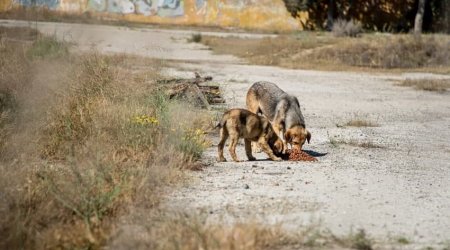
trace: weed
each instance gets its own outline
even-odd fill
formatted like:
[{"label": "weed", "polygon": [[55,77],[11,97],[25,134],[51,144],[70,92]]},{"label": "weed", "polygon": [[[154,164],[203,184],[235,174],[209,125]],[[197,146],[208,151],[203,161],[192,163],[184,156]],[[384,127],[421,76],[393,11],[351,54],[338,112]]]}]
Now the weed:
[{"label": "weed", "polygon": [[338,147],[339,143],[337,139],[333,137],[332,138],[329,134],[327,130],[327,134],[330,144],[334,147]]},{"label": "weed", "polygon": [[35,40],[40,34],[39,32],[34,29],[27,27],[6,27],[0,26],[0,37],[3,37],[13,39],[26,40],[30,41],[31,40]]},{"label": "weed", "polygon": [[377,149],[385,148],[384,146],[376,144],[369,140],[367,141],[360,141],[352,139],[351,140],[347,140],[332,138],[329,137],[330,144],[335,147],[337,147],[342,144],[356,147],[369,148],[379,148]]},{"label": "weed", "polygon": [[366,230],[361,229],[355,234],[353,234],[349,236],[347,240],[352,248],[360,250],[371,250],[373,249],[372,244],[373,246],[372,240],[369,238],[368,237],[365,231]]},{"label": "weed", "polygon": [[444,92],[450,89],[450,79],[406,79],[399,85],[402,86],[408,86],[413,87],[418,90],[422,90],[436,92]]},{"label": "weed", "polygon": [[360,119],[353,119],[344,124],[346,125],[344,126],[361,127],[376,127],[380,126],[378,124],[371,121]]},{"label": "weed", "polygon": [[72,87],[70,93],[61,100],[62,103],[66,103],[66,106],[55,107],[51,118],[52,122],[49,123],[44,131],[44,135],[41,141],[45,141],[42,151],[42,156],[47,158],[58,159],[63,159],[69,154],[68,150],[76,144],[80,145],[91,134],[94,108],[96,102],[108,97],[108,92],[110,92],[116,78],[107,59],[102,57],[97,54],[93,54],[93,56],[84,57],[79,64],[79,73],[75,75],[75,79],[72,79]]},{"label": "weed", "polygon": [[32,58],[38,58],[47,57],[54,58],[67,56],[69,51],[69,47],[67,43],[58,41],[55,35],[50,37],[46,36],[39,36],[39,38],[34,42],[32,46],[28,51],[28,56]]},{"label": "weed", "polygon": [[184,131],[184,133],[182,136],[182,140],[178,143],[177,147],[179,151],[183,153],[187,156],[192,158],[194,160],[198,160],[203,152],[210,144],[208,140],[207,140],[205,136],[206,132],[201,129],[197,129],[195,130],[190,130]]},{"label": "weed", "polygon": [[[142,203],[150,209],[158,204],[165,189],[179,182],[183,175],[180,169],[189,168],[202,152],[208,115],[188,104],[170,100],[159,91],[156,83],[161,77],[159,65],[152,65],[152,61],[126,56],[103,56],[93,52],[81,55],[70,55],[70,63],[57,56],[59,49],[36,49],[35,45],[16,43],[0,42],[1,57],[0,62],[0,87],[1,97],[0,130],[0,147],[0,185],[2,196],[0,207],[0,232],[7,236],[0,244],[0,248],[10,249],[21,248],[99,248],[106,244],[117,218],[129,208]],[[146,69],[145,73],[132,71],[129,66],[139,64]],[[29,60],[28,53],[39,56],[39,60]],[[54,72],[54,65],[67,68]],[[9,148],[7,152],[1,148]]]},{"label": "weed", "polygon": [[446,38],[440,39],[436,36],[397,36],[388,38],[378,39],[379,41],[355,41],[349,42],[338,47],[328,48],[318,51],[314,56],[321,59],[336,61],[353,66],[381,68],[385,68],[389,69],[396,68],[413,68],[450,66],[450,53],[447,48],[449,42]]},{"label": "weed", "polygon": [[[412,69],[425,68],[439,72],[448,72],[450,65],[450,53],[448,49],[450,38],[444,35],[424,35],[419,37],[410,35],[397,35],[383,36],[371,34],[366,34],[357,39],[349,39],[348,37],[322,36],[310,33],[300,36],[292,36],[283,35],[273,38],[251,39],[232,37],[203,37],[202,42],[218,54],[231,54],[243,58],[254,64],[265,65],[274,65],[288,68],[338,69],[372,68],[381,69]],[[350,27],[352,34],[358,33]],[[344,33],[344,29],[338,33]]]},{"label": "weed", "polygon": [[191,42],[198,43],[202,42],[202,34],[200,33],[194,33],[196,34],[192,34],[190,38],[189,37],[188,42]]},{"label": "weed", "polygon": [[406,244],[410,244],[410,240],[406,239],[408,238],[402,237],[398,237],[396,240],[398,243],[406,245]]},{"label": "weed", "polygon": [[361,35],[362,31],[362,27],[361,23],[354,21],[355,20],[348,21],[341,19],[337,19],[339,20],[334,21],[332,29],[333,36],[340,37],[346,36],[351,37],[357,37]]}]

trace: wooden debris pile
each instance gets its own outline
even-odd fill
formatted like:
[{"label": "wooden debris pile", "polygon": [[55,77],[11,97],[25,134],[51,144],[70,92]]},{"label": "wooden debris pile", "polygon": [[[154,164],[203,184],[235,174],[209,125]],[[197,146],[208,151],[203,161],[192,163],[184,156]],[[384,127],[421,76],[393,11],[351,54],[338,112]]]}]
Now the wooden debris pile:
[{"label": "wooden debris pile", "polygon": [[203,108],[210,109],[212,104],[221,104],[225,103],[220,91],[219,86],[215,85],[211,85],[212,77],[210,76],[202,77],[197,73],[195,73],[195,78],[185,79],[181,78],[159,80],[158,83],[163,84],[167,86],[167,90],[166,92],[170,99],[176,98],[180,99],[184,99],[194,104]]}]

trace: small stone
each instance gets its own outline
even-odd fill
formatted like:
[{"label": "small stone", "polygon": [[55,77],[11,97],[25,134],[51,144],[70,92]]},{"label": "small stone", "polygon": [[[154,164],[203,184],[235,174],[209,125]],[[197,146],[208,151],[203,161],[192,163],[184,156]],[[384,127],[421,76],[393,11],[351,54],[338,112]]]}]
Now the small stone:
[{"label": "small stone", "polygon": [[257,165],[252,165],[252,168],[257,168],[259,166]]},{"label": "small stone", "polygon": [[245,184],[244,187],[244,189],[249,189],[250,188],[248,184]]},{"label": "small stone", "polygon": [[289,166],[286,168],[289,170],[292,168]]}]

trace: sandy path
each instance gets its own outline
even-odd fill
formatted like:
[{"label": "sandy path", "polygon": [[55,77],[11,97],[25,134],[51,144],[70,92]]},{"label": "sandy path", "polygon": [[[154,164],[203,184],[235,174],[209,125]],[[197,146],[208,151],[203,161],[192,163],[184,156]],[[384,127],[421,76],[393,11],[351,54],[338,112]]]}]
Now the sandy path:
[{"label": "sandy path", "polygon": [[[193,172],[194,182],[188,186],[175,191],[170,195],[167,204],[172,207],[206,214],[210,221],[224,220],[229,222],[251,218],[271,223],[282,223],[287,228],[294,230],[300,226],[310,224],[319,224],[337,234],[347,234],[351,229],[364,228],[370,235],[380,238],[403,236],[413,243],[407,247],[418,248],[431,245],[443,245],[450,237],[450,93],[441,94],[418,91],[408,88],[396,86],[394,80],[418,77],[446,77],[426,74],[405,74],[397,75],[289,70],[272,67],[246,65],[234,57],[213,55],[204,46],[185,42],[193,32],[188,31],[137,29],[95,25],[38,23],[38,29],[76,43],[79,49],[85,50],[94,47],[103,52],[123,52],[165,59],[187,60],[191,63],[182,63],[167,71],[173,74],[191,76],[194,70],[211,75],[223,86],[229,107],[244,107],[246,90],[255,81],[263,80],[275,82],[283,89],[299,98],[308,128],[312,134],[312,142],[304,148],[322,154],[317,163],[269,162],[263,154],[257,154],[258,162],[229,163],[215,163],[216,151],[215,147],[208,149],[204,156],[204,162],[211,164],[203,172]],[[379,127],[354,128],[336,126],[354,118],[360,118],[378,123]],[[367,148],[339,143],[334,146],[331,141],[347,141],[372,143],[380,148]],[[26,22],[0,21],[0,25],[27,25]],[[243,146],[239,146],[238,156],[244,160]],[[229,35],[220,33],[210,33],[210,35]]]},{"label": "sandy path", "polygon": [[[359,73],[328,72],[289,70],[270,67],[242,65],[184,65],[188,68],[210,72],[220,82],[229,82],[225,86],[228,102],[233,107],[244,107],[246,90],[254,81],[263,80],[276,82],[283,89],[299,98],[308,127],[312,134],[312,142],[304,148],[325,155],[319,158],[319,163],[282,163],[266,161],[239,163],[214,163],[216,148],[210,148],[204,157],[213,165],[196,175],[198,183],[173,193],[173,200],[181,207],[188,204],[210,214],[211,220],[224,217],[233,221],[250,217],[273,223],[281,223],[291,229],[301,225],[318,223],[338,234],[346,234],[352,229],[362,228],[377,238],[388,238],[404,237],[413,242],[409,247],[421,247],[438,244],[448,240],[450,233],[450,170],[450,95],[417,91],[395,85],[393,80],[425,76],[420,74],[386,75],[374,75]],[[380,127],[353,128],[336,126],[355,118],[360,118],[378,123]],[[381,148],[369,148],[340,144],[333,146],[331,140],[343,141],[368,142]],[[239,157],[246,160],[242,145]],[[260,154],[258,159],[265,159],[266,155]]]}]

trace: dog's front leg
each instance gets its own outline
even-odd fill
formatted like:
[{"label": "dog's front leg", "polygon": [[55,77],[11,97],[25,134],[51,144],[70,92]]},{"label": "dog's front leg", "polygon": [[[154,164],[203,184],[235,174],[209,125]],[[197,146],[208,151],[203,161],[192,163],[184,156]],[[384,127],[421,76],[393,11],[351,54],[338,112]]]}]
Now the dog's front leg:
[{"label": "dog's front leg", "polygon": [[285,129],[281,129],[280,132],[280,137],[283,143],[283,152],[281,153],[286,154],[286,152],[288,149],[288,145],[287,141],[285,137]]},{"label": "dog's front leg", "polygon": [[251,149],[252,153],[260,153],[262,151],[261,148],[257,142],[251,142]]},{"label": "dog's front leg", "polygon": [[273,128],[275,133],[279,136],[283,143],[283,147],[282,154],[285,154],[288,148],[288,147],[285,136],[284,135],[285,130],[280,123],[276,123],[278,124],[274,124]]},{"label": "dog's front leg", "polygon": [[260,137],[260,139],[258,141],[262,149],[269,157],[271,159],[274,161],[280,161],[283,160],[279,157],[275,156],[275,155],[267,142],[266,138],[262,137]]}]

